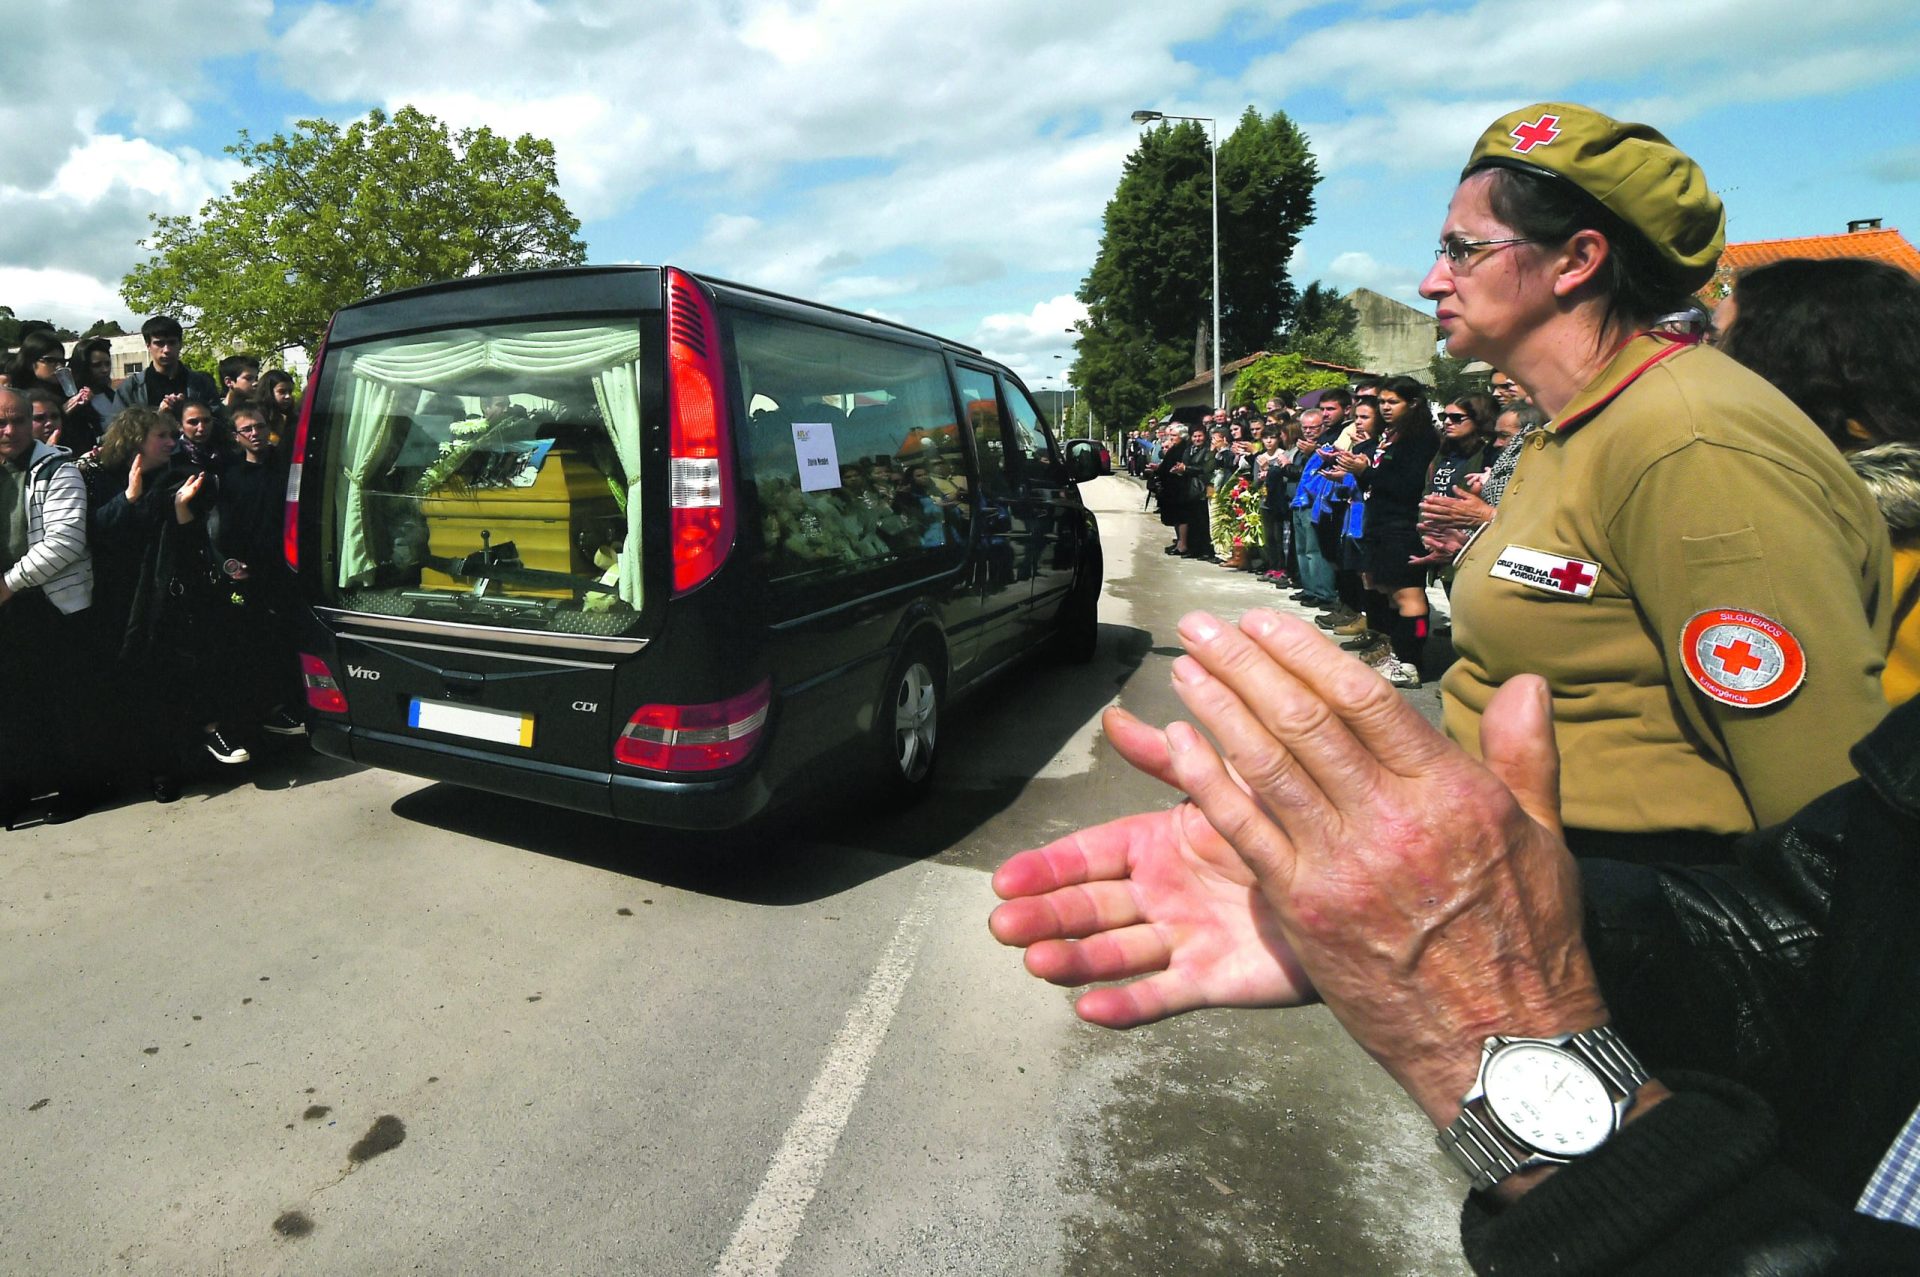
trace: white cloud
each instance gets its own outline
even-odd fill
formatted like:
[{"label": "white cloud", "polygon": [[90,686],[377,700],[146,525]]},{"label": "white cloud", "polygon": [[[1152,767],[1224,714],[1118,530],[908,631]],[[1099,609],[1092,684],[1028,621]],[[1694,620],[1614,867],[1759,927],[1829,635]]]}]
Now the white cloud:
[{"label": "white cloud", "polygon": [[1357,287],[1363,287],[1419,305],[1418,287],[1420,276],[1399,266],[1381,263],[1365,251],[1347,251],[1334,256],[1325,273],[1324,280],[1345,292]]},{"label": "white cloud", "polygon": [[967,342],[1012,368],[1032,387],[1051,373],[1065,374],[1074,358],[1074,326],[1087,317],[1087,306],[1069,293],[1037,303],[1028,312],[990,314],[981,321]]},{"label": "white cloud", "polygon": [[[566,199],[591,226],[597,258],[674,256],[688,265],[853,307],[953,317],[956,332],[986,309],[1021,314],[1009,288],[1050,295],[1091,265],[1102,210],[1137,135],[1126,115],[1136,107],[1219,115],[1227,128],[1241,105],[1293,107],[1331,180],[1320,189],[1323,210],[1380,207],[1377,226],[1313,246],[1329,282],[1409,296],[1413,239],[1382,201],[1428,201],[1418,181],[1443,182],[1488,121],[1527,100],[1577,98],[1675,131],[1701,112],[1882,84],[1920,71],[1920,33],[1912,0],[1594,0],[1573,7],[1522,0],[1346,0],[1193,0],[1176,6],[1149,0],[980,0],[960,11],[938,0],[727,0],[722,5],[606,5],[603,0],[470,0],[454,13],[440,0],[145,0],[113,9],[110,38],[90,38],[71,21],[20,24],[8,37],[9,92],[0,112],[5,136],[33,141],[0,153],[0,264],[91,281],[90,299],[134,262],[149,212],[187,212],[232,180],[231,162],[184,147],[178,135],[213,100],[243,121],[259,114],[244,87],[256,64],[334,118],[411,102],[453,124],[553,139]],[[1884,180],[1913,180],[1913,154],[1891,149],[1873,171]],[[1315,26],[1292,39],[1294,15],[1312,8]],[[287,121],[253,121],[262,135]]]},{"label": "white cloud", "polygon": [[101,317],[128,317],[116,294],[119,277],[140,258],[139,243],[150,230],[149,214],[189,213],[228,184],[237,167],[225,159],[156,141],[192,122],[196,103],[225,89],[208,75],[211,32],[222,54],[241,56],[265,44],[272,0],[145,0],[76,25],[57,8],[37,12],[38,21],[15,20],[6,38],[8,91],[0,107],[0,134],[17,141],[0,152],[0,298],[18,313],[84,324]]},{"label": "white cloud", "polygon": [[418,104],[455,123],[539,133],[555,141],[565,195],[583,219],[602,217],[646,190],[695,182],[739,192],[759,192],[796,167],[818,162],[874,161],[886,166],[991,153],[1090,114],[1122,126],[1131,107],[1165,102],[1198,80],[1198,72],[1172,55],[1175,43],[1211,36],[1244,0],[1190,0],[1188,4],[1116,6],[1097,0],[1035,6],[1023,0],[983,0],[960,14],[936,0],[875,5],[862,0],[757,0],[740,8],[659,6],[642,21],[607,22],[599,0],[484,0],[462,8],[458,40],[448,39],[446,9],[438,0],[375,0],[369,5],[317,4],[295,22],[280,41],[286,79],[332,101]]},{"label": "white cloud", "polygon": [[[1332,24],[1249,66],[1245,79],[1249,85],[1271,84],[1309,64],[1350,101],[1365,102],[1381,96],[1456,96],[1463,84],[1500,83],[1516,106],[1529,96],[1558,97],[1572,81],[1631,80],[1656,70],[1662,78],[1708,92],[1725,77],[1777,79],[1830,45],[1872,53],[1853,60],[1844,78],[1814,86],[1826,93],[1861,86],[1914,67],[1915,47],[1910,0],[1838,0],[1818,6],[1795,0],[1593,0],[1577,6],[1542,5],[1530,0],[1482,0],[1465,8],[1450,7]],[[1428,55],[1382,61],[1382,49],[1422,50]],[[1862,32],[1874,32],[1871,43],[1862,43]]]},{"label": "white cloud", "polygon": [[1324,173],[1337,173],[1362,167],[1379,167],[1395,173],[1442,167],[1462,166],[1477,138],[1490,122],[1516,107],[1516,98],[1506,97],[1495,99],[1456,101],[1381,100],[1372,112],[1333,122],[1301,124]]},{"label": "white cloud", "polygon": [[125,326],[130,316],[117,294],[117,285],[78,271],[0,266],[0,295],[16,314],[23,318],[44,318],[81,331],[98,319],[109,318],[118,320]]},{"label": "white cloud", "polygon": [[[1577,6],[1537,4],[1532,0],[1481,0],[1473,5],[1358,18],[1325,26],[1250,64],[1241,79],[1248,92],[1270,94],[1296,89],[1304,65],[1352,110],[1304,124],[1326,169],[1373,165],[1401,171],[1459,165],[1479,133],[1491,120],[1531,101],[1576,98],[1625,118],[1656,120],[1666,130],[1717,107],[1842,93],[1920,72],[1920,41],[1911,0],[1838,0],[1815,6],[1796,0],[1596,0]],[[1631,87],[1652,76],[1664,89],[1638,94]],[[1382,50],[1420,50],[1424,55],[1383,59]]]},{"label": "white cloud", "polygon": [[686,264],[786,292],[854,306],[976,284],[1016,274],[1085,271],[1097,248],[1099,228],[1092,218],[1111,192],[1134,136],[1130,130],[1067,142],[1015,138],[1000,150],[905,162],[880,175],[846,180],[783,203],[765,218],[723,213],[710,220],[700,241],[684,253]]},{"label": "white cloud", "polygon": [[[115,295],[120,277],[145,255],[139,245],[151,231],[150,214],[189,214],[229,186],[241,167],[224,157],[207,157],[188,147],[172,151],[142,139],[109,134],[93,136],[73,151],[42,188],[0,187],[0,263],[12,263],[17,278],[72,283],[71,301],[57,306],[62,314],[86,312],[86,323],[103,316],[125,320],[129,314]],[[19,293],[0,293],[0,298],[22,315],[52,313],[28,308]]]}]

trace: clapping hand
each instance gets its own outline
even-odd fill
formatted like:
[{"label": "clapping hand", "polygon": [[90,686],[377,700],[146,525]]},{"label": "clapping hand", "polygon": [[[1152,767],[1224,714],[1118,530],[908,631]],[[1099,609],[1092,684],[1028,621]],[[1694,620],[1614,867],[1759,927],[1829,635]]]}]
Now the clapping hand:
[{"label": "clapping hand", "polygon": [[1482,764],[1447,740],[1386,682],[1300,621],[1257,609],[1232,628],[1203,613],[1183,618],[1180,631],[1190,654],[1175,661],[1175,687],[1183,702],[1219,743],[1218,751],[1187,723],[1171,723],[1165,732],[1173,777],[1253,872],[1300,967],[1346,1029],[1437,1122],[1450,1121],[1472,1077],[1482,1039],[1495,1032],[1550,1035],[1605,1023],[1606,1013],[1581,935],[1578,872],[1559,831],[1557,755],[1547,688],[1537,677],[1516,678],[1498,691],[1482,719]]},{"label": "clapping hand", "polygon": [[1409,566],[1430,566],[1452,563],[1469,542],[1468,534],[1456,528],[1441,527],[1422,524],[1419,529],[1425,553],[1408,559]]},{"label": "clapping hand", "polygon": [[1056,983],[1131,982],[1081,995],[1082,1018],[1120,1028],[1205,1006],[1290,1006],[1317,995],[1438,1124],[1452,1120],[1489,1033],[1551,1034],[1603,1024],[1607,1016],[1581,936],[1577,870],[1560,834],[1550,700],[1540,679],[1517,678],[1497,692],[1482,720],[1482,764],[1445,739],[1380,677],[1296,619],[1255,610],[1236,628],[1196,613],[1180,624],[1188,654],[1175,662],[1175,690],[1219,747],[1184,722],[1159,731],[1113,710],[1105,722],[1115,746],[1132,764],[1191,795],[1173,810],[1114,821],[1011,859],[994,878],[1002,903],[990,924],[1003,943],[1029,946],[1028,969]]},{"label": "clapping hand", "polygon": [[[1302,1005],[1314,992],[1278,928],[1278,916],[1259,891],[1252,871],[1190,802],[1101,824],[1008,860],[993,876],[994,891],[1005,900],[990,917],[990,930],[1004,944],[1026,947],[1028,971],[1055,984],[1074,986],[1107,981],[1129,982],[1084,993],[1075,1004],[1082,1019],[1111,1028],[1130,1028],[1203,1007],[1276,1007]],[[1103,717],[1108,737],[1130,763],[1164,779],[1172,777],[1164,734],[1116,707]]]},{"label": "clapping hand", "polygon": [[1457,528],[1469,530],[1491,521],[1494,516],[1494,508],[1479,497],[1456,485],[1451,495],[1430,495],[1422,499],[1420,506],[1421,523],[1438,527]]},{"label": "clapping hand", "polygon": [[183,525],[192,522],[195,517],[190,508],[191,503],[201,490],[207,474],[203,471],[194,473],[176,490],[174,498],[174,509],[177,522]]}]

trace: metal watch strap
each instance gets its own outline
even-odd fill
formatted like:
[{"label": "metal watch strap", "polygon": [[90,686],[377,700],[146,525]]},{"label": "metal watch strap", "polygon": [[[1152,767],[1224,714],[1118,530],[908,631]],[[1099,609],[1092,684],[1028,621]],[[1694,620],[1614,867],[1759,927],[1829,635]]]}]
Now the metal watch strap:
[{"label": "metal watch strap", "polygon": [[[1441,1148],[1469,1175],[1476,1191],[1487,1191],[1518,1171],[1545,1164],[1564,1164],[1568,1159],[1542,1154],[1504,1134],[1490,1117],[1482,1115],[1483,1098],[1472,1092],[1455,1121],[1436,1135]],[[1617,1095],[1616,1108],[1623,1114],[1637,1092],[1649,1079],[1642,1065],[1609,1026],[1601,1026],[1570,1035],[1557,1043],[1586,1062]],[[1488,1043],[1527,1040],[1494,1038]]]},{"label": "metal watch strap", "polygon": [[1639,1061],[1610,1027],[1605,1025],[1573,1034],[1566,1044],[1590,1063],[1607,1083],[1629,1099],[1649,1081],[1649,1076]]},{"label": "metal watch strap", "polygon": [[1464,1107],[1456,1120],[1436,1134],[1440,1146],[1468,1175],[1476,1191],[1486,1192],[1508,1177],[1522,1169],[1524,1164],[1511,1145],[1499,1135],[1470,1107]]}]

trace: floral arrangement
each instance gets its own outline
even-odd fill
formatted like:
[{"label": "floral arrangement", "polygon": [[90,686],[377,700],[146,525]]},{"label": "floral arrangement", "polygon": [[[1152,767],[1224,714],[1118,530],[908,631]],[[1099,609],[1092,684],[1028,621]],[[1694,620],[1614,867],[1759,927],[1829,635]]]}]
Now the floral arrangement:
[{"label": "floral arrangement", "polygon": [[1214,492],[1210,528],[1211,537],[1217,547],[1224,550],[1259,548],[1264,545],[1264,535],[1259,508],[1260,498],[1247,475],[1237,475]]},{"label": "floral arrangement", "polygon": [[461,487],[460,474],[465,465],[510,423],[504,420],[497,425],[482,418],[473,418],[451,424],[449,441],[440,445],[438,455],[424,470],[414,488],[414,496],[424,496],[448,486]]}]

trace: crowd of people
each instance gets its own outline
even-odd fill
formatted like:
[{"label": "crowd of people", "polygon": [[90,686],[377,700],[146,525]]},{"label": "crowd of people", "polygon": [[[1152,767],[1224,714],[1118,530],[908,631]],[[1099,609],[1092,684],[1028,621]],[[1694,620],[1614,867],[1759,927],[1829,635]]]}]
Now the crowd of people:
[{"label": "crowd of people", "polygon": [[1486,523],[1518,456],[1518,439],[1540,428],[1544,419],[1512,379],[1496,371],[1491,394],[1475,391],[1445,402],[1435,414],[1426,385],[1409,375],[1367,380],[1352,386],[1268,399],[1261,414],[1246,406],[1214,412],[1189,429],[1169,420],[1128,440],[1127,468],[1143,479],[1174,537],[1165,552],[1257,573],[1297,602],[1322,613],[1318,621],[1396,687],[1420,687],[1430,626],[1428,586],[1435,581],[1450,589],[1455,535]]},{"label": "crowd of people", "polygon": [[[1482,133],[1446,212],[1435,265],[1422,284],[1452,354],[1496,366],[1490,399],[1461,395],[1430,427],[1420,392],[1385,382],[1322,408],[1292,490],[1293,555],[1272,558],[1306,593],[1385,621],[1399,660],[1421,627],[1411,568],[1436,569],[1452,603],[1454,660],[1441,680],[1445,735],[1297,615],[1256,608],[1232,625],[1198,612],[1183,618],[1173,684],[1197,724],[1151,725],[1109,709],[1107,736],[1128,762],[1184,796],[1173,808],[1110,821],[1013,858],[996,874],[993,929],[1042,979],[1079,986],[1082,1018],[1121,1029],[1206,1007],[1284,1008],[1319,999],[1426,1114],[1472,1186],[1461,1229],[1468,1260],[1482,1273],[1920,1272],[1920,1007],[1909,987],[1920,958],[1920,679],[1920,418],[1906,384],[1920,364],[1920,279],[1872,261],[1787,261],[1744,273],[1711,317],[1698,302],[1725,244],[1725,209],[1696,164],[1655,130],[1565,103],[1512,111]],[[1200,455],[1202,439],[1162,443],[1156,479]],[[1338,542],[1320,532],[1351,479]],[[1358,572],[1367,607],[1342,594],[1341,572]]]},{"label": "crowd of people", "polygon": [[295,412],[292,377],[244,354],[223,359],[215,376],[187,367],[181,359],[182,326],[163,315],[142,325],[148,363],[114,384],[109,341],[79,340],[70,352],[50,330],[28,330],[0,385],[0,741],[0,825],[11,826],[37,804],[49,824],[75,819],[130,780],[164,803],[179,797],[182,776],[194,763],[245,764],[259,735],[301,736],[287,580],[279,557],[287,473],[282,440],[291,440]]}]

